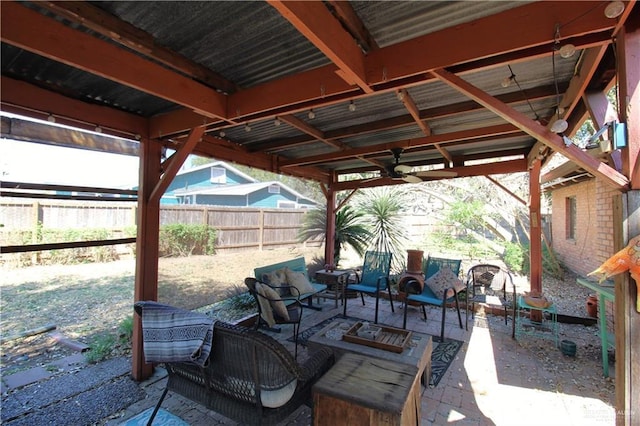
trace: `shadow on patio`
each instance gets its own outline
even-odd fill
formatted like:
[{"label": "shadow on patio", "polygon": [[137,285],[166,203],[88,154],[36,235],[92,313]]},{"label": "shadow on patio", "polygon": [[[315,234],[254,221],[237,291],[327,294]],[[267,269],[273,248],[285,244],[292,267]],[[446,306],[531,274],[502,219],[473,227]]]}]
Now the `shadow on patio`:
[{"label": "shadow on patio", "polygon": [[[452,309],[447,317],[445,336],[466,342],[435,388],[422,388],[422,424],[444,424],[449,423],[485,425],[494,424],[610,424],[614,421],[613,390],[610,381],[603,377],[599,359],[578,354],[576,358],[565,358],[551,341],[524,339],[518,342],[511,338],[511,317],[507,326],[501,317],[475,317],[475,325],[470,322],[468,331],[459,329],[455,313]],[[192,424],[210,424],[213,420],[224,421],[221,417],[175,395],[172,401],[163,403],[167,409]],[[417,308],[409,307],[407,327],[412,330],[438,336],[440,315],[439,309],[428,309],[428,322],[423,322],[421,313]],[[306,311],[303,329],[316,324],[341,313],[342,308],[334,309],[332,301],[326,301],[321,312]],[[348,316],[372,320],[375,303],[373,298],[368,298],[364,307],[355,300],[349,303]],[[396,312],[392,313],[387,303],[380,303],[381,315],[379,322],[401,328],[403,312],[396,301]],[[286,424],[310,424],[310,410],[302,409],[293,415]],[[134,410],[129,409],[126,415],[133,415],[152,405],[156,398],[144,401]],[[572,328],[585,327],[578,325],[561,325],[560,335],[571,336]],[[164,384],[163,379],[145,389],[158,395]],[[272,335],[286,343],[290,333],[286,332]],[[307,352],[303,348],[300,356],[303,360]],[[598,349],[594,347],[593,353],[597,355]]]},{"label": "shadow on patio", "polygon": [[[551,341],[539,341],[528,338],[518,341],[511,339],[511,317],[507,326],[502,317],[478,315],[469,325],[469,331],[459,329],[455,312],[450,309],[445,330],[445,337],[464,342],[436,387],[422,387],[422,424],[509,425],[534,424],[564,425],[613,424],[616,412],[613,407],[614,392],[611,380],[603,378],[601,363],[597,357],[579,354],[574,358],[564,357]],[[71,418],[78,419],[72,424],[96,424],[119,425],[154,406],[165,386],[166,376],[163,368],[157,368],[153,378],[138,384],[131,381],[122,366],[124,360],[118,360],[110,378],[107,392],[92,387],[65,401],[54,401],[51,395],[39,395],[31,389],[32,408],[19,417],[7,418],[3,411],[3,423],[7,425],[36,424],[69,424]],[[161,407],[190,425],[237,424],[170,391]],[[440,325],[440,309],[428,309],[428,322],[423,322],[421,310],[409,306],[407,329],[438,336]],[[305,310],[302,330],[342,313],[342,307],[335,308],[332,300],[322,303],[323,311]],[[380,303],[380,323],[396,327],[402,327],[403,310],[400,303],[396,302],[396,312],[392,313],[388,303]],[[373,320],[374,299],[365,297],[366,307],[354,300],[349,303],[348,316]],[[47,381],[54,388],[83,387],[80,371],[73,375],[64,375]],[[303,406],[282,424],[293,425],[308,425],[311,421],[311,410]],[[290,326],[283,326],[283,333],[269,333],[293,350],[293,343],[286,340],[291,336]],[[121,407],[109,412],[109,397],[120,399]],[[585,327],[576,325],[562,325],[560,334],[571,337],[572,327]],[[77,413],[88,412],[90,399],[97,411],[87,417]],[[307,358],[307,348],[300,345],[299,362]],[[19,388],[14,395],[16,401],[25,403]],[[46,406],[34,402],[43,398],[51,402]],[[34,386],[43,389],[40,383],[24,387],[24,392]],[[136,402],[126,404],[126,398],[135,396]],[[599,348],[593,347],[593,353],[597,355]],[[57,419],[50,418],[53,412]]]}]

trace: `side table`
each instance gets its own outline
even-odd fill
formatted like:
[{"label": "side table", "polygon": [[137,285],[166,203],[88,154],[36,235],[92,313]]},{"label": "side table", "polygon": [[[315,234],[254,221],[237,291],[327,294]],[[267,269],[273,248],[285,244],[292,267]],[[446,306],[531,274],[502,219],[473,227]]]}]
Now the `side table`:
[{"label": "side table", "polygon": [[405,425],[419,425],[421,414],[420,381],[417,367],[399,364],[384,360],[372,358],[355,354],[347,353],[340,358],[332,368],[313,385],[314,426],[335,425],[366,426],[377,425],[396,426]]},{"label": "side table", "polygon": [[[557,348],[558,345],[558,333],[557,310],[555,303],[546,308],[540,308],[527,304],[523,296],[518,296],[515,335],[516,339],[525,336],[531,336],[541,338],[549,339],[553,340]],[[533,321],[528,318],[524,318],[522,314],[527,310],[530,312],[535,311],[541,311],[542,322]],[[547,313],[549,314],[549,319],[545,318]]]},{"label": "side table", "polygon": [[338,300],[344,303],[343,298],[344,288],[346,285],[351,272],[350,270],[334,270],[328,271],[324,269],[315,272],[314,281],[327,285],[327,290],[317,294],[318,299],[322,298],[325,299],[333,299],[335,302],[335,307],[338,308]]},{"label": "side table", "polygon": [[610,282],[606,282],[601,284],[579,277],[577,279],[577,283],[597,292],[598,296],[598,323],[601,342],[603,373],[605,377],[609,377],[609,361],[608,348],[611,347],[615,348],[615,337],[607,330],[606,300],[613,302],[615,301],[615,291],[614,284]]}]

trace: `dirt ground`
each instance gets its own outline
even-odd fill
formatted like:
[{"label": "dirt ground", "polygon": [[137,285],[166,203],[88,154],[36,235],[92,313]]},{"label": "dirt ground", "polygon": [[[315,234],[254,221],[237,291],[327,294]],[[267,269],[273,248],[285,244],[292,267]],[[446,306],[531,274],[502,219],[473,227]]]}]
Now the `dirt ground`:
[{"label": "dirt ground", "polygon": [[[73,353],[73,349],[54,340],[48,332],[28,337],[14,338],[19,332],[26,332],[46,326],[52,326],[66,338],[88,344],[99,334],[109,333],[117,334],[119,324],[132,314],[133,293],[135,277],[135,259],[99,264],[39,266],[13,269],[4,268],[2,273],[0,306],[1,310],[0,331],[2,336],[0,370],[2,375],[37,366],[48,368],[50,362]],[[159,260],[159,301],[187,309],[205,306],[226,298],[232,293],[244,289],[243,278],[252,275],[255,267],[302,256],[310,263],[317,258],[317,265],[324,265],[322,248],[298,248],[292,247],[258,252],[250,251],[181,258],[163,258]]]},{"label": "dirt ground", "polygon": [[[64,356],[72,354],[74,350],[52,338],[50,333],[41,333],[30,337],[14,338],[18,333],[36,329],[48,325],[56,327],[56,331],[66,338],[91,345],[96,336],[107,334],[117,335],[120,322],[133,315],[132,308],[135,274],[135,260],[131,259],[108,263],[96,264],[40,266],[14,269],[3,268],[0,284],[0,327],[1,345],[0,374],[4,375],[35,366],[49,367],[49,363]],[[195,256],[183,258],[163,258],[159,260],[159,301],[187,309],[192,309],[212,304],[245,289],[243,282],[245,277],[252,276],[254,267],[270,264],[304,255],[311,273],[325,265],[323,248],[292,248],[217,254],[213,256]],[[562,282],[545,277],[543,284],[546,294],[558,303],[560,312],[583,317],[585,299],[589,290],[576,284],[573,276]],[[357,256],[349,254],[345,266],[350,267],[357,265]],[[526,287],[518,287],[518,293],[529,289],[526,277],[521,278]]]}]

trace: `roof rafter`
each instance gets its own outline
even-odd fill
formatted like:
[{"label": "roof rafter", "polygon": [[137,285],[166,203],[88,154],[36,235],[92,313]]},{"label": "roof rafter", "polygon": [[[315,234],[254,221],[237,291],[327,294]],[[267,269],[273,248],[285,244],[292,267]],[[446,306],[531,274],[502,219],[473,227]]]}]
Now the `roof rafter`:
[{"label": "roof rafter", "polygon": [[238,90],[236,85],[215,72],[180,55],[163,46],[158,45],[151,35],[84,1],[49,1],[40,3],[41,6],[74,22],[82,25],[124,46],[145,56],[150,57],[167,66],[186,74],[207,85],[226,93],[232,93]]},{"label": "roof rafter", "polygon": [[626,177],[607,165],[591,157],[582,151],[575,145],[566,146],[561,137],[525,115],[515,110],[457,76],[445,70],[437,70],[432,73],[448,85],[480,103],[487,108],[541,142],[579,164],[587,171],[601,178],[609,184],[619,189],[625,188],[629,183]]},{"label": "roof rafter", "polygon": [[2,9],[0,31],[2,41],[51,59],[173,102],[189,108],[202,115],[215,118],[226,118],[226,100],[225,96],[204,85],[104,41],[66,26],[59,22],[14,2],[3,2]]},{"label": "roof rafter", "polygon": [[[371,52],[367,59],[367,80],[373,85],[466,62],[529,47],[548,44],[550,49],[554,41],[554,27],[578,15],[580,19],[572,21],[570,26],[563,27],[563,37],[568,38],[601,31],[611,31],[615,25],[615,21],[604,17],[605,2],[594,7],[591,2],[536,2],[518,7],[453,28],[439,31]],[[432,51],[437,48],[438,55],[416,55],[415,52]],[[514,31],[513,28],[527,28],[527,31]],[[491,34],[491,37],[479,37],[479,34]]]},{"label": "roof rafter", "polygon": [[521,131],[511,124],[504,124],[484,128],[467,130],[412,139],[407,139],[398,141],[363,147],[352,148],[337,152],[287,160],[280,163],[282,167],[298,166],[302,165],[317,164],[329,161],[334,161],[348,159],[355,156],[364,155],[368,155],[385,152],[393,148],[410,148],[430,146],[451,142],[463,140],[467,140],[494,135],[502,135],[520,133]]},{"label": "roof rafter", "polygon": [[[486,176],[488,174],[504,174],[522,172],[527,171],[527,167],[526,158],[509,160],[487,164],[483,164],[460,167],[454,167],[446,170],[457,172],[458,177]],[[385,185],[405,184],[407,182],[384,177],[373,181],[367,179],[343,181],[332,184],[332,188],[336,191],[347,190]],[[443,178],[422,178],[426,180],[439,180]]]},{"label": "roof rafter", "polygon": [[305,2],[268,0],[268,3],[272,6],[336,65],[339,69],[338,75],[351,85],[356,85],[366,93],[373,93],[372,88],[366,83],[365,76],[364,55],[352,37],[342,26],[322,2]]}]

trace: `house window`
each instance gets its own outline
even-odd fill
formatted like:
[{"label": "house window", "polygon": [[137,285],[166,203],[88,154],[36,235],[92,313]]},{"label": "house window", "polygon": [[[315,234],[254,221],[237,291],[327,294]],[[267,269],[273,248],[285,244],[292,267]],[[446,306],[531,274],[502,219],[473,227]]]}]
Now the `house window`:
[{"label": "house window", "polygon": [[292,209],[296,208],[296,202],[286,201],[279,200],[277,206],[278,204],[278,208],[283,208]]},{"label": "house window", "polygon": [[571,240],[575,240],[576,232],[577,213],[577,209],[576,197],[566,197],[566,238]]},{"label": "house window", "polygon": [[276,184],[273,184],[268,187],[268,192],[272,194],[279,194],[280,192],[280,186]]},{"label": "house window", "polygon": [[211,167],[211,177],[210,179],[211,183],[226,183],[226,169],[221,167]]}]

